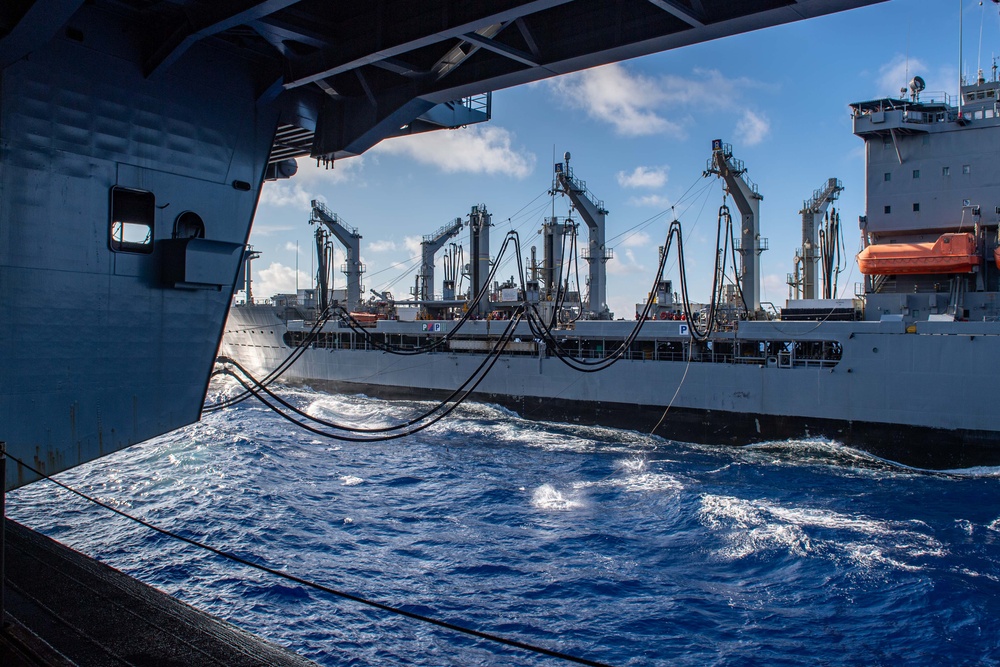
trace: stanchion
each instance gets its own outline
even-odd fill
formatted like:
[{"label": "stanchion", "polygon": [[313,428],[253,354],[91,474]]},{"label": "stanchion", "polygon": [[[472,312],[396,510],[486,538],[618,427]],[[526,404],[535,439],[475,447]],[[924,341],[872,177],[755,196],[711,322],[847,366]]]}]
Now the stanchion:
[{"label": "stanchion", "polygon": [[6,585],[5,568],[5,534],[6,522],[5,505],[6,483],[6,443],[0,440],[0,632],[4,632],[6,628],[5,611],[5,589]]}]

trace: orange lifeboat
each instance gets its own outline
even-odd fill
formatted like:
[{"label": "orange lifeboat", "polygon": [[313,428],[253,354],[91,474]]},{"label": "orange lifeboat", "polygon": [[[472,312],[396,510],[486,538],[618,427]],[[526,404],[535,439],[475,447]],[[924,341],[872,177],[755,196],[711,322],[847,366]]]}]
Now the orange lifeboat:
[{"label": "orange lifeboat", "polygon": [[1000,247],[998,247],[994,249],[994,257],[995,263],[998,269],[1000,269]]},{"label": "orange lifeboat", "polygon": [[[858,254],[857,259],[861,272],[866,275],[935,274],[970,273],[981,264],[974,235],[970,233],[947,233],[942,235],[934,242],[880,244],[868,246]],[[1000,268],[1000,255],[995,254],[995,258]]]},{"label": "orange lifeboat", "polygon": [[378,317],[375,313],[361,312],[351,312],[350,317],[362,326],[375,326]]}]

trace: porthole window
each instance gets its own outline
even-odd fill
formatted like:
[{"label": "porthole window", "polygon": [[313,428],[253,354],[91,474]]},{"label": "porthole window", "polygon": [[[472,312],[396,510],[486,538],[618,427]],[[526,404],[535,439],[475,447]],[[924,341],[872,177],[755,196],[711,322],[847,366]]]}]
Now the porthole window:
[{"label": "porthole window", "polygon": [[153,251],[153,237],[155,210],[155,196],[150,192],[136,190],[114,186],[111,191],[111,212],[109,230],[109,244],[112,251],[147,254]]}]

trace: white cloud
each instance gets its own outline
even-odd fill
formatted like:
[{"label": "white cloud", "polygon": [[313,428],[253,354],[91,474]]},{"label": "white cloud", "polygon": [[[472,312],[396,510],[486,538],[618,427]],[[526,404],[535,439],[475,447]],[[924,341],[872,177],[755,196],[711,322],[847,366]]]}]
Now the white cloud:
[{"label": "white cloud", "polygon": [[379,241],[374,241],[367,244],[367,250],[374,253],[390,252],[397,249],[397,244],[391,240],[377,240]]},{"label": "white cloud", "polygon": [[618,182],[621,187],[632,188],[661,188],[667,183],[668,174],[667,174],[669,167],[664,166],[660,167],[652,167],[638,166],[632,172],[628,174],[623,171],[619,171],[617,175]]},{"label": "white cloud", "polygon": [[646,266],[639,262],[633,249],[626,247],[623,252],[616,252],[614,258],[607,262],[607,273],[612,275],[621,276],[633,276],[640,277],[645,275],[646,270]]},{"label": "white cloud", "polygon": [[477,125],[449,131],[437,131],[385,140],[373,149],[375,152],[406,156],[420,163],[433,166],[446,173],[464,172],[468,173],[505,175],[520,179],[527,177],[533,170],[536,159],[532,153],[516,149],[513,145],[514,135],[503,127],[484,125]]},{"label": "white cloud", "polygon": [[[729,111],[737,108],[740,90],[762,85],[747,78],[727,79],[717,70],[694,69],[691,79],[675,75],[647,76],[633,72],[621,64],[615,63],[552,79],[546,84],[567,106],[581,109],[594,119],[611,124],[617,133],[626,136],[646,136],[660,133],[683,139],[686,135],[685,127],[691,122],[692,115],[706,108]],[[673,111],[669,118],[666,111]]]},{"label": "white cloud", "polygon": [[882,65],[879,70],[877,84],[879,88],[877,95],[881,96],[900,97],[900,89],[906,89],[909,82],[916,72],[928,70],[926,65],[918,59],[909,59],[902,54],[898,54],[890,61]]},{"label": "white cloud", "polygon": [[[259,271],[257,279],[253,282],[252,287],[254,298],[267,298],[280,293],[293,293],[296,288],[296,269],[273,261],[268,267]],[[308,274],[299,269],[298,274],[298,288],[311,288],[312,281]]]},{"label": "white cloud", "polygon": [[776,274],[766,274],[761,278],[762,294],[762,300],[772,302],[776,307],[780,308],[784,306],[784,302],[787,297],[788,289],[787,280],[787,276]]},{"label": "white cloud", "polygon": [[284,250],[291,252],[296,252],[302,254],[303,250],[300,248],[298,244],[289,241],[285,243]]},{"label": "white cloud", "polygon": [[271,225],[254,222],[253,227],[253,233],[255,237],[267,236],[292,231],[295,227],[288,225]]},{"label": "white cloud", "polygon": [[671,205],[670,201],[668,197],[656,194],[653,194],[640,197],[632,197],[627,201],[630,205],[642,207],[651,207],[661,209],[669,208]]},{"label": "white cloud", "polygon": [[652,244],[652,240],[649,234],[643,231],[638,231],[629,234],[621,239],[618,243],[618,247],[648,247]]},{"label": "white cloud", "polygon": [[308,158],[297,159],[298,171],[292,178],[265,182],[261,190],[260,205],[290,207],[306,211],[311,210],[311,200],[319,200],[325,202],[326,198],[317,191],[321,188],[351,182],[356,182],[364,165],[364,158],[360,156],[336,161],[332,168],[324,168]]},{"label": "white cloud", "polygon": [[641,136],[655,134],[682,135],[681,126],[660,116],[656,110],[665,99],[654,79],[631,73],[620,64],[612,64],[571,74],[551,80],[550,84],[554,92],[570,106],[580,108],[593,118],[611,124],[617,133],[627,136]]},{"label": "white cloud", "polygon": [[[945,92],[956,88],[958,76],[957,67],[949,63],[939,63],[932,67],[919,59],[898,54],[879,68],[877,74],[872,76],[876,90],[872,91],[871,96],[886,96],[890,97],[909,96],[908,84],[915,76],[919,76],[925,81],[926,89],[921,95],[921,99],[926,101],[931,99],[942,100]],[[967,69],[965,73],[971,78],[975,76],[976,71]]]},{"label": "white cloud", "polygon": [[263,185],[259,201],[260,205],[266,205],[284,207],[286,206],[309,211],[311,207],[311,200],[318,198],[303,187],[303,183],[290,180],[267,182]]},{"label": "white cloud", "polygon": [[421,245],[422,241],[422,237],[416,236],[408,236],[404,238],[404,246],[411,256],[417,256],[421,254],[422,250]]},{"label": "white cloud", "polygon": [[770,124],[766,116],[746,109],[737,124],[735,130],[736,135],[742,138],[741,145],[752,146],[760,144],[768,135],[770,131]]}]

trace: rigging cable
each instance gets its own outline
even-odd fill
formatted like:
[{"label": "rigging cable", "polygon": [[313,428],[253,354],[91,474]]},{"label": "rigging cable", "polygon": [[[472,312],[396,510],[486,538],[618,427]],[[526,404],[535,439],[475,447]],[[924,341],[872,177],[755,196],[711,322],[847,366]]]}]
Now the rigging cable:
[{"label": "rigging cable", "polygon": [[[359,442],[403,437],[428,427],[452,411],[471,394],[496,362],[503,348],[512,338],[517,324],[525,317],[533,335],[550,345],[554,355],[569,367],[581,372],[596,372],[606,369],[624,357],[641,330],[652,306],[657,283],[662,276],[673,239],[677,239],[683,306],[693,339],[704,341],[714,328],[721,293],[720,274],[725,272],[726,254],[732,232],[732,219],[724,202],[719,211],[717,230],[717,249],[725,227],[726,247],[716,253],[716,269],[713,276],[712,296],[707,324],[704,331],[699,330],[690,308],[683,251],[683,238],[679,220],[670,223],[654,282],[636,326],[614,352],[596,360],[579,359],[568,353],[552,334],[557,312],[561,309],[566,295],[562,283],[563,261],[560,262],[559,276],[556,282],[556,298],[553,316],[548,324],[543,323],[537,306],[526,301],[526,283],[519,238],[515,231],[507,232],[499,257],[505,254],[510,244],[514,244],[520,282],[525,301],[521,310],[471,376],[434,408],[399,425],[374,429],[351,427],[315,418],[299,410],[270,391],[267,385],[282,374],[310,345],[329,316],[317,320],[309,334],[283,363],[263,380],[257,380],[244,368],[229,358],[221,357],[220,361],[234,365],[248,378],[250,384],[228,368],[212,374],[225,374],[234,377],[245,389],[238,397],[207,406],[206,411],[212,411],[233,405],[253,395],[286,419],[314,433],[337,439]],[[381,343],[343,308],[338,306],[341,321],[354,331],[363,335],[370,344],[384,351],[405,355],[419,354],[438,348],[453,337],[462,324],[467,321],[483,296],[499,265],[496,261],[483,289],[454,328],[432,344],[405,351]],[[376,433],[399,432],[377,438],[352,438],[323,432],[281,411],[274,403],[282,405],[303,417],[329,428],[356,433]],[[423,425],[415,426],[448,404],[479,374],[488,362],[486,370],[455,404]],[[566,244],[562,244],[562,260],[565,260]],[[265,392],[275,403],[260,396]],[[575,252],[576,244],[574,235],[571,252]]]},{"label": "rigging cable", "polygon": [[[464,324],[474,316],[477,307],[489,290],[489,286],[497,271],[500,262],[495,261],[493,267],[487,276],[482,289],[473,301],[469,303],[465,312],[447,332],[432,343],[406,350],[389,345],[376,339],[374,335],[343,308],[338,306],[340,321],[351,330],[365,338],[366,342],[377,349],[392,354],[403,356],[409,356],[426,353],[438,349],[455,336]],[[516,252],[520,252],[519,238],[516,232],[511,231],[507,233],[497,258],[504,256],[509,244],[513,241]]]},{"label": "rigging cable", "polygon": [[[394,429],[399,431],[371,437],[348,436],[329,432],[313,426],[281,410],[275,403],[291,407],[288,403],[279,397],[267,387],[254,387],[237,374],[227,370],[226,374],[231,375],[248,391],[280,416],[295,425],[314,434],[334,440],[348,442],[379,442],[402,438],[419,432],[436,423],[452,412],[470,396],[489,373],[501,356],[501,352],[513,336],[514,328],[520,320],[520,315],[511,321],[506,331],[497,341],[492,352],[478,368],[485,368],[477,379],[474,374],[463,385],[471,384],[455,402],[422,424],[410,425],[409,430],[403,430],[407,425],[396,426],[391,429],[374,429],[368,430],[351,427],[345,428],[337,426],[330,426],[343,430],[376,433]],[[311,422],[327,423],[309,415],[305,415]],[[430,414],[442,407],[440,405],[429,413]],[[273,399],[265,398],[262,393]],[[296,413],[303,413],[293,408]]]},{"label": "rigging cable", "polygon": [[[319,335],[321,329],[330,318],[331,314],[328,308],[317,320],[307,335],[276,368],[271,371],[261,382],[265,386],[278,379],[297,360]],[[202,406],[202,411],[209,413],[238,404],[251,396],[247,391],[236,396]],[[218,373],[213,372],[212,378]],[[216,359],[217,364],[221,357]]]},{"label": "rigging cable", "polygon": [[[255,396],[254,389],[265,392],[269,397],[289,410],[314,423],[338,430],[357,433],[385,433],[410,427],[429,417],[446,406],[455,399],[456,403],[433,421],[419,428],[393,437],[397,438],[417,432],[437,421],[451,412],[463,402],[485,376],[502,353],[505,346],[511,339],[515,329],[521,318],[520,314],[509,322],[507,329],[497,340],[492,348],[469,377],[447,397],[431,409],[403,423],[388,427],[366,428],[350,426],[324,420],[309,414],[283,399],[253,377],[254,376],[235,360],[224,358],[225,362],[235,367],[249,380],[250,386],[234,373],[228,370],[218,372],[233,377]],[[488,362],[490,365],[472,388],[456,400],[456,398],[483,370]],[[353,442],[379,441],[378,437],[365,439],[347,439]],[[280,410],[270,403],[262,399],[260,400],[280,414]],[[330,435],[334,439],[343,439],[337,436]],[[297,420],[292,422],[301,425]]]},{"label": "rigging cable", "polygon": [[267,566],[161,527],[128,513],[59,481],[31,466],[8,452],[8,457],[34,474],[92,503],[160,534],[210,552],[225,559],[327,594],[378,609],[488,641],[571,662],[596,667],[611,667],[605,663],[579,657],[460,625],[372,600],[359,595],[340,590]]},{"label": "rigging cable", "polygon": [[714,329],[717,320],[718,304],[722,286],[720,277],[725,271],[732,230],[732,220],[728,207],[724,202],[720,207],[717,223],[716,249],[726,239],[722,252],[716,251],[715,265],[708,318],[705,329],[699,329],[690,307],[683,249],[683,237],[680,221],[674,220],[669,226],[655,280],[637,324],[630,333],[614,351],[600,359],[591,361],[576,358],[569,354],[553,336],[550,327],[540,327],[537,320],[531,317],[531,308],[528,313],[528,322],[534,334],[551,345],[556,357],[575,370],[583,372],[596,372],[606,369],[624,357],[639,333],[651,309],[657,282],[661,276],[673,242],[676,237],[683,306],[691,335],[695,340],[705,341]]},{"label": "rigging cable", "polygon": [[[733,227],[730,213],[727,206],[725,215],[730,219],[728,221],[731,241],[730,245],[731,249],[731,256],[734,278],[733,283],[736,289],[745,312],[748,319],[751,319],[751,310],[745,298],[742,286],[742,277],[737,269],[735,234],[735,230]],[[749,253],[757,252],[755,248],[750,248]],[[756,319],[755,312],[752,319]],[[749,252],[744,249],[743,252]],[[742,261],[747,261],[743,258]]]},{"label": "rigging cable", "polygon": [[[643,312],[630,333],[614,351],[600,359],[590,361],[578,358],[568,353],[552,334],[553,327],[551,323],[547,327],[541,320],[541,316],[534,304],[529,304],[530,308],[527,320],[533,334],[538,338],[543,339],[558,359],[568,366],[580,372],[595,372],[604,370],[623,358],[645,323],[647,314],[651,308],[655,292],[655,283],[648,297]],[[667,252],[661,259],[657,279],[661,273]]]}]

